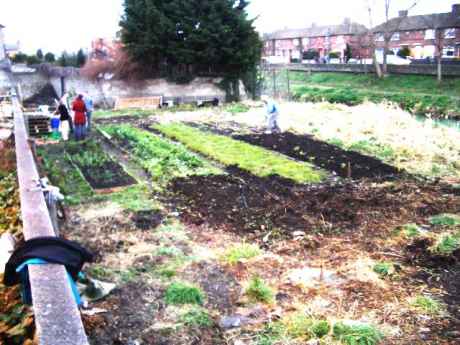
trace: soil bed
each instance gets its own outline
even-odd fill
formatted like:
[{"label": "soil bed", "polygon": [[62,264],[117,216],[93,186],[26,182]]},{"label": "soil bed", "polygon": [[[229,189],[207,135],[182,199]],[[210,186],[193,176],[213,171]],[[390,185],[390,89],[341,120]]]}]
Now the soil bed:
[{"label": "soil bed", "polygon": [[198,126],[220,134],[230,135],[235,139],[276,151],[298,160],[311,163],[345,178],[350,177],[354,179],[381,177],[391,177],[400,176],[404,173],[395,167],[385,163],[378,159],[353,151],[348,151],[322,141],[314,139],[309,135],[299,135],[289,132],[266,134],[259,133],[243,134],[238,134],[230,129],[226,129],[222,130],[210,125]]},{"label": "soil bed", "polygon": [[383,235],[382,230],[383,225],[390,224],[398,225],[402,222],[415,221],[419,218],[446,212],[456,213],[460,212],[460,200],[452,194],[445,194],[445,189],[438,185],[417,182],[409,180],[397,180],[391,183],[378,180],[363,180],[359,182],[327,183],[316,185],[299,185],[273,176],[260,178],[233,167],[233,176],[211,176],[176,179],[171,184],[169,190],[173,192],[174,201],[183,209],[182,216],[184,221],[196,224],[208,223],[212,226],[223,226],[230,230],[243,233],[260,231],[264,234],[270,231],[287,234],[295,231],[326,232],[334,232],[352,229],[357,232],[361,230]]}]

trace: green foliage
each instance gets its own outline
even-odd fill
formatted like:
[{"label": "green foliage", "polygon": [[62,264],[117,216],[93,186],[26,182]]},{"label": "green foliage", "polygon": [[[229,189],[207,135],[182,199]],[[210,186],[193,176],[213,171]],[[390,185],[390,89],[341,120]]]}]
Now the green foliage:
[{"label": "green foliage", "polygon": [[432,225],[439,226],[444,226],[449,227],[453,226],[460,225],[460,217],[459,215],[449,214],[439,214],[441,215],[437,215],[430,218],[430,222]]},{"label": "green foliage", "polygon": [[193,304],[203,304],[204,296],[203,292],[198,288],[188,284],[179,282],[177,282],[170,285],[166,291],[165,296],[165,300],[166,304],[174,305]]},{"label": "green foliage", "polygon": [[41,61],[43,61],[44,57],[43,51],[40,49],[38,49],[36,53],[36,57]]},{"label": "green foliage", "polygon": [[273,301],[274,295],[273,290],[265,284],[263,280],[259,276],[254,276],[250,281],[245,293],[250,299],[254,301],[259,302],[269,303]]},{"label": "green foliage", "polygon": [[310,164],[294,161],[266,149],[245,143],[225,136],[208,133],[179,123],[174,124],[156,125],[153,127],[167,136],[184,143],[187,147],[210,157],[226,165],[236,165],[240,168],[262,177],[273,175],[278,175],[301,183],[320,182],[324,177],[324,173],[314,169]]},{"label": "green foliage", "polygon": [[342,342],[347,345],[376,345],[383,339],[383,335],[378,329],[371,325],[357,323],[355,324],[346,324],[342,322],[334,324],[333,331],[334,337]]},{"label": "green foliage", "polygon": [[76,56],[76,67],[83,67],[85,65],[87,57],[86,56],[82,49],[79,49]]},{"label": "green foliage", "polygon": [[410,223],[412,224],[407,224],[402,227],[403,232],[405,236],[410,238],[419,236],[421,234],[420,229],[417,224],[414,224]]},{"label": "green foliage", "polygon": [[249,106],[246,105],[241,103],[232,103],[226,107],[226,111],[227,111],[233,114],[242,113],[248,112],[250,110]]},{"label": "green foliage", "polygon": [[282,340],[286,331],[284,324],[280,322],[276,322],[274,323],[268,323],[265,327],[257,336],[257,340],[256,345],[269,345],[280,344],[279,340]]},{"label": "green foliage", "polygon": [[205,160],[191,153],[187,149],[180,145],[175,144],[148,132],[129,125],[111,125],[102,128],[117,141],[122,144],[128,145],[128,148],[133,154],[141,166],[147,170],[153,179],[163,185],[174,178],[192,175],[203,175],[216,174],[221,173],[219,169],[215,168]]},{"label": "green foliage", "polygon": [[336,52],[330,52],[329,54],[329,58],[332,59],[336,59],[340,58],[340,53]]},{"label": "green foliage", "polygon": [[261,250],[257,244],[251,244],[243,243],[238,245],[233,246],[228,249],[223,256],[224,261],[228,262],[230,264],[234,264],[243,259],[250,259],[257,256],[261,254]]},{"label": "green foliage", "polygon": [[385,262],[381,262],[376,264],[375,264],[373,268],[373,271],[382,276],[388,276],[392,274],[394,270],[394,267],[392,263]]},{"label": "green foliage", "polygon": [[213,323],[212,320],[207,312],[201,308],[197,307],[195,307],[184,313],[180,318],[180,322],[189,327],[193,327],[204,328],[212,326]]},{"label": "green foliage", "polygon": [[419,295],[421,296],[417,296],[412,302],[412,305],[418,309],[423,312],[431,315],[435,315],[439,313],[442,309],[442,307],[440,303],[432,298],[427,296],[425,296]]},{"label": "green foliage", "polygon": [[439,253],[448,255],[460,248],[460,233],[457,235],[446,235],[442,237],[440,241],[436,246],[435,251]]},{"label": "green foliage", "polygon": [[309,50],[303,53],[303,59],[306,60],[313,60],[318,58],[319,56],[319,52],[317,50],[313,49],[309,49]]},{"label": "green foliage", "polygon": [[12,62],[15,63],[26,63],[28,55],[20,52],[19,52],[12,58]]},{"label": "green foliage", "polygon": [[248,20],[245,9],[248,3],[239,0],[237,7],[235,1],[221,0],[210,1],[192,0],[185,1],[181,0],[164,1],[160,0],[124,0],[124,7],[125,11],[120,23],[122,30],[122,40],[130,56],[145,69],[146,76],[162,74],[179,81],[189,80],[193,75],[215,73],[224,76],[238,78],[254,68],[259,63],[262,45],[259,37],[253,26],[253,20]]},{"label": "green foliage", "polygon": [[50,63],[54,63],[56,60],[55,55],[53,53],[49,52],[45,54],[44,58],[45,62]]},{"label": "green foliage", "polygon": [[316,338],[321,338],[330,333],[331,327],[327,320],[318,320],[307,316],[301,313],[296,313],[284,320],[284,324],[286,328],[286,332],[290,337],[297,338],[307,339]]},{"label": "green foliage", "polygon": [[411,51],[410,51],[409,47],[405,46],[403,47],[402,48],[398,50],[397,55],[398,56],[402,58],[406,58],[411,55]]}]

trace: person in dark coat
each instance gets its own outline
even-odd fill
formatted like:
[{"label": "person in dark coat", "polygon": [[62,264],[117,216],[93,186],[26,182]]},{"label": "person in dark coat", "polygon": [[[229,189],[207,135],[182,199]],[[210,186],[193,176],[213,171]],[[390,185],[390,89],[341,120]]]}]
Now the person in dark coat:
[{"label": "person in dark coat", "polygon": [[72,119],[69,113],[67,108],[62,100],[61,100],[54,114],[59,114],[60,116],[60,128],[62,137],[64,141],[68,140],[69,133],[69,129],[71,132],[73,128]]},{"label": "person in dark coat", "polygon": [[75,137],[77,141],[85,139],[86,135],[86,108],[85,103],[83,99],[83,95],[79,94],[72,104],[72,109],[75,113],[74,119],[74,123]]}]

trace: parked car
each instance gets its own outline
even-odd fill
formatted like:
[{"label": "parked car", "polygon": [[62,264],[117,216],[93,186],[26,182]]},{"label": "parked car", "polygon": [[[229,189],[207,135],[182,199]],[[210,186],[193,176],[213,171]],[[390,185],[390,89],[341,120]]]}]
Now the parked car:
[{"label": "parked car", "polygon": [[317,64],[317,61],[313,59],[308,59],[310,60],[305,59],[307,60],[302,60],[302,64]]},{"label": "parked car", "polygon": [[337,58],[331,58],[330,60],[329,58],[329,63],[332,64],[340,64],[341,62],[341,60]]}]

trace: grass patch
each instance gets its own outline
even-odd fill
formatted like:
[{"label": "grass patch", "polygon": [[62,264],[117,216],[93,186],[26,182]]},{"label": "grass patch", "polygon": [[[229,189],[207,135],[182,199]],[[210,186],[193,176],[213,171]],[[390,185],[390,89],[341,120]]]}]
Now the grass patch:
[{"label": "grass patch", "polygon": [[257,336],[256,341],[256,345],[265,345],[284,344],[283,340],[285,337],[286,332],[285,325],[280,322],[274,322],[272,323],[268,323],[265,327]]},{"label": "grass patch", "polygon": [[432,225],[439,226],[444,226],[449,227],[453,226],[460,225],[460,216],[452,214],[442,214],[431,217],[429,221]]},{"label": "grass patch", "polygon": [[152,199],[152,196],[147,186],[142,184],[132,186],[128,187],[119,192],[112,193],[107,195],[100,195],[93,198],[96,201],[110,201],[116,203],[122,207],[123,209],[136,212],[140,211],[151,210],[160,210],[163,208],[159,203]]},{"label": "grass patch", "polygon": [[250,107],[244,104],[240,103],[232,103],[224,108],[224,109],[232,114],[244,113],[249,111],[250,109]]},{"label": "grass patch", "polygon": [[442,309],[442,307],[440,303],[432,298],[427,296],[423,296],[421,295],[419,296],[418,296],[413,300],[411,304],[416,308],[421,311],[428,314],[433,315],[439,314]]},{"label": "grass patch", "polygon": [[392,263],[385,262],[381,262],[374,265],[373,270],[376,273],[382,276],[388,276],[394,273],[394,267]]},{"label": "grass patch", "polygon": [[147,117],[156,113],[152,110],[136,109],[126,109],[124,110],[98,110],[94,112],[93,113],[93,118],[98,119],[103,119],[114,118],[124,116],[143,117]]},{"label": "grass patch", "polygon": [[235,264],[243,259],[250,259],[260,255],[262,252],[257,244],[242,243],[237,245],[233,246],[226,251],[222,258],[226,262],[230,264]]},{"label": "grass patch", "polygon": [[180,317],[179,321],[183,324],[189,327],[207,328],[213,325],[213,322],[208,313],[203,309],[198,307],[194,307],[182,315]]},{"label": "grass patch", "polygon": [[411,238],[417,237],[421,235],[421,232],[419,226],[416,224],[411,223],[409,224],[405,224],[402,228],[403,233],[406,237]]},{"label": "grass patch", "polygon": [[165,300],[166,304],[173,305],[196,304],[200,305],[203,304],[204,298],[204,293],[197,287],[185,283],[177,282],[170,285],[166,291],[165,296]]},{"label": "grass patch", "polygon": [[181,145],[174,144],[169,141],[143,130],[138,129],[129,125],[112,125],[102,127],[102,129],[114,138],[117,142],[126,147],[132,152],[138,162],[151,176],[154,180],[163,184],[167,183],[171,179],[193,175],[203,175],[218,174],[222,172],[213,166],[208,162],[189,151]]},{"label": "grass patch", "polygon": [[356,323],[350,324],[346,324],[342,322],[334,324],[333,331],[333,336],[344,344],[349,345],[376,345],[385,338],[382,333],[374,326],[366,324]]},{"label": "grass patch", "polygon": [[293,338],[301,338],[307,340],[313,338],[322,338],[330,333],[331,327],[327,320],[318,320],[307,316],[301,313],[296,313],[284,320],[284,324],[286,329],[286,334]]},{"label": "grass patch", "polygon": [[325,177],[324,173],[314,170],[312,165],[291,160],[285,157],[268,150],[223,136],[209,133],[181,124],[177,124],[157,125],[153,127],[167,136],[183,143],[191,149],[197,151],[214,159],[226,165],[235,165],[258,176],[263,177],[274,175],[278,175],[302,183],[315,182],[319,182]]},{"label": "grass patch", "polygon": [[267,285],[265,283],[260,277],[254,276],[250,281],[248,286],[245,291],[245,293],[251,300],[256,302],[271,303],[274,298],[274,294],[272,289]]}]

